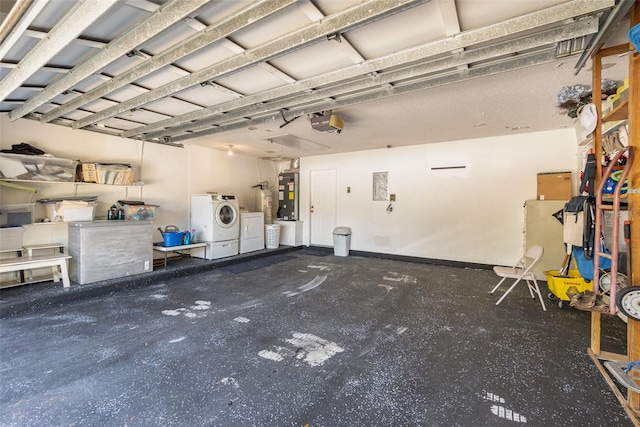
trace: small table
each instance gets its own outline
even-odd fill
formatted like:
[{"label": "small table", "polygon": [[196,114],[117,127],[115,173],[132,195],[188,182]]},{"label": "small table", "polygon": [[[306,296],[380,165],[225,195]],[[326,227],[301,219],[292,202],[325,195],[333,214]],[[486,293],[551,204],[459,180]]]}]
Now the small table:
[{"label": "small table", "polygon": [[177,252],[183,250],[189,250],[195,248],[200,248],[200,247],[204,248],[204,258],[206,261],[206,253],[207,247],[206,249],[207,243],[194,243],[186,245],[170,246],[168,247],[161,244],[153,244],[153,250],[157,251],[164,252],[164,266],[166,269],[167,263],[167,252]]}]

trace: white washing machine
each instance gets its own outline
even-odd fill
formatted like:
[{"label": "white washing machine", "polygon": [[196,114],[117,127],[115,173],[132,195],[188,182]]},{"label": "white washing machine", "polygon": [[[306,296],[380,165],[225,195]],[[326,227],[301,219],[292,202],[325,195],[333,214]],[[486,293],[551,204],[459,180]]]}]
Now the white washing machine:
[{"label": "white washing machine", "polygon": [[[238,243],[240,227],[240,215],[238,202],[234,195],[204,194],[196,194],[191,197],[191,228],[196,230],[197,241],[208,243],[206,253],[206,259],[215,259],[238,255]],[[206,252],[201,248],[192,249],[192,256],[204,258]]]}]

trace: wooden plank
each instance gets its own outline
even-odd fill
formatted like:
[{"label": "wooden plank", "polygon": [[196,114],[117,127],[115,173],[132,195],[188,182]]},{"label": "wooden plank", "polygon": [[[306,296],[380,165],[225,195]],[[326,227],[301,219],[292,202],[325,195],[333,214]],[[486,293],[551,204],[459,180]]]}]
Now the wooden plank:
[{"label": "wooden plank", "polygon": [[605,380],[620,403],[634,425],[636,427],[640,427],[640,418],[638,418],[638,414],[628,405],[627,401],[611,378],[609,374],[598,358],[596,354],[589,349],[587,349],[589,355]]},{"label": "wooden plank", "polygon": [[[602,165],[600,159],[602,151],[602,123],[601,119],[602,115],[602,102],[594,102],[596,108],[598,121],[593,136],[593,151],[595,154],[596,162],[596,171],[595,182],[589,184],[594,186],[594,190],[598,188],[602,175]],[[597,52],[592,59],[592,100],[600,100],[602,97],[601,87],[602,69],[602,52]]]},{"label": "wooden plank", "polygon": [[597,354],[601,353],[601,312],[591,312],[591,345],[590,349],[593,353]]},{"label": "wooden plank", "polygon": [[602,118],[602,122],[618,121],[625,120],[629,117],[629,106],[626,100],[622,102],[609,113]]},{"label": "wooden plank", "polygon": [[621,362],[628,362],[628,359],[626,355],[622,354],[604,351],[603,351],[598,354],[596,352],[596,356],[600,359],[605,359],[610,361]]},{"label": "wooden plank", "polygon": [[626,53],[634,49],[632,43],[625,43],[618,45],[609,47],[601,49],[598,53],[601,57],[615,56]]},{"label": "wooden plank", "polygon": [[60,259],[68,259],[72,257],[64,254],[53,254],[47,255],[25,257],[0,259],[0,271],[4,272],[11,268],[18,267],[28,267],[35,268],[34,265],[40,264],[44,262],[51,261],[56,261]]}]

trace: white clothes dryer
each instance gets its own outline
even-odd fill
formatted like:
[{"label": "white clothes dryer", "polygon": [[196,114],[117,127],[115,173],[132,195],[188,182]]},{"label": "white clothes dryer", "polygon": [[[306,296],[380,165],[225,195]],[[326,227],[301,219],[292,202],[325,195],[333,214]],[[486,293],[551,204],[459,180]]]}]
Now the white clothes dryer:
[{"label": "white clothes dryer", "polygon": [[[238,243],[240,227],[240,216],[238,200],[232,195],[206,194],[191,195],[191,228],[196,230],[197,241],[209,243],[206,253],[207,259],[216,259],[238,254]],[[204,250],[193,249],[193,256],[204,257]]]}]

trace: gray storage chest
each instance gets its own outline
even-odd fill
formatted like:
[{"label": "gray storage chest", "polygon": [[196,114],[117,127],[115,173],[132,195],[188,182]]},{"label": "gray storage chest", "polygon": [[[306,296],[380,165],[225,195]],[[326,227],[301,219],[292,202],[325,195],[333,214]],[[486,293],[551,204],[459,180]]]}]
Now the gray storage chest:
[{"label": "gray storage chest", "polygon": [[111,279],[153,271],[153,227],[151,221],[106,221],[72,222],[68,224],[68,247],[69,253],[72,257],[69,264],[69,276],[72,281],[82,284]]}]

